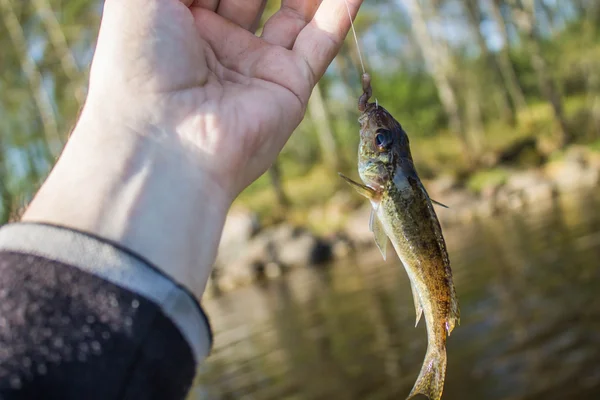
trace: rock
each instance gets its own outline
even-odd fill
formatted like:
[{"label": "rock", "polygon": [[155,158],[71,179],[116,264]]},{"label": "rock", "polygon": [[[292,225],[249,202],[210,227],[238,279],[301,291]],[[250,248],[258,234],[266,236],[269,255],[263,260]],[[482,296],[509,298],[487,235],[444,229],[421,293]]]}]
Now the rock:
[{"label": "rock", "polygon": [[590,152],[587,159],[589,168],[592,168],[600,170],[600,153],[594,152]]},{"label": "rock", "polygon": [[307,266],[312,264],[312,260],[313,252],[318,243],[317,239],[311,235],[303,232],[292,236],[275,241],[273,243],[275,247],[276,257],[276,261],[287,267],[294,267]]},{"label": "rock", "polygon": [[481,191],[481,197],[489,201],[496,197],[499,191],[502,189],[503,185],[501,184],[487,184]]},{"label": "rock", "polygon": [[217,260],[217,264],[228,264],[236,260],[245,250],[251,238],[260,228],[258,217],[255,213],[239,210],[232,210],[228,215],[224,226],[218,250]]},{"label": "rock", "polygon": [[451,175],[443,175],[436,179],[431,181],[423,182],[428,192],[432,197],[439,196],[443,196],[452,192],[456,190],[459,186],[457,179]]},{"label": "rock", "polygon": [[328,239],[331,246],[331,250],[333,258],[338,259],[347,257],[354,249],[354,245],[351,238],[344,232],[339,232],[334,235]]},{"label": "rock", "polygon": [[499,209],[495,206],[494,202],[488,200],[484,200],[477,203],[475,208],[476,208],[477,215],[480,216],[486,217],[496,215]]},{"label": "rock", "polygon": [[356,245],[364,245],[373,243],[373,234],[370,230],[369,225],[370,216],[372,208],[370,204],[365,203],[365,205],[356,210],[348,217],[345,229],[345,233]]},{"label": "rock", "polygon": [[548,181],[546,181],[537,185],[525,192],[525,198],[527,203],[532,203],[536,202],[549,200],[555,197],[558,193],[554,184]]},{"label": "rock", "polygon": [[287,224],[283,224],[269,231],[265,232],[272,254],[273,261],[288,268],[293,267],[302,267],[320,264],[328,261],[332,259],[331,247],[329,243],[313,234],[304,228],[296,227]]},{"label": "rock", "polygon": [[587,165],[588,161],[588,155],[589,151],[583,146],[574,145],[569,147],[565,153],[565,157],[564,158],[565,162],[570,163],[574,163],[578,164],[583,167]]},{"label": "rock", "polygon": [[264,274],[265,277],[270,279],[275,278],[282,275],[283,271],[283,270],[279,264],[272,262],[270,262],[265,265]]},{"label": "rock", "polygon": [[246,285],[254,281],[261,264],[248,263],[246,259],[241,259],[223,269],[220,276],[215,280],[221,290],[229,290]]},{"label": "rock", "polygon": [[327,203],[328,208],[332,208],[344,211],[351,210],[354,202],[354,197],[347,191],[337,191],[331,198]]},{"label": "rock", "polygon": [[496,204],[501,208],[508,208],[512,209],[519,208],[529,203],[550,199],[556,194],[555,185],[547,179],[542,172],[536,170],[528,171],[516,172],[509,177],[507,184],[496,194]]},{"label": "rock", "polygon": [[[441,198],[436,198],[432,196],[435,200],[440,202],[448,206],[450,210],[454,210],[467,206],[472,205],[476,201],[477,197],[465,190],[456,190],[458,191],[453,191],[446,194]],[[446,214],[446,212],[441,212],[437,214]]]},{"label": "rock", "polygon": [[510,192],[526,191],[538,185],[547,182],[543,174],[535,170],[530,170],[528,171],[516,172],[511,174],[507,181],[504,188]]},{"label": "rock", "polygon": [[554,162],[549,164],[546,168],[546,171],[560,191],[569,191],[580,187],[589,186],[594,186],[598,184],[600,177],[600,172],[597,168],[589,167],[582,163],[580,159],[571,159],[571,161]]},{"label": "rock", "polygon": [[332,248],[330,242],[318,237],[302,227],[296,227],[286,223],[267,228],[254,235],[244,247],[237,247],[231,251],[224,248],[218,260],[218,267],[214,269],[213,280],[216,286],[223,291],[242,286],[262,278],[270,278],[281,275],[288,268],[312,266],[320,264],[331,260],[333,256]]},{"label": "rock", "polygon": [[227,291],[252,282],[255,278],[257,271],[262,265],[266,252],[264,246],[259,243],[252,243],[254,236],[259,229],[258,216],[253,213],[239,209],[230,211],[226,219],[211,279],[214,292]]},{"label": "rock", "polygon": [[598,185],[600,182],[600,171],[594,168],[588,168],[585,172],[580,178],[580,182],[582,186],[589,187]]}]

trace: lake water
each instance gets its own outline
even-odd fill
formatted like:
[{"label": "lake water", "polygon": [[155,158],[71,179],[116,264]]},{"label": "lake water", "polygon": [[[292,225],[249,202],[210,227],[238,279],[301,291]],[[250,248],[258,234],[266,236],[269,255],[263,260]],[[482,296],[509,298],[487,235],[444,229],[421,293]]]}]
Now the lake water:
[{"label": "lake water", "polygon": [[[448,369],[443,399],[506,400],[600,399],[600,192],[558,198],[554,201],[444,229],[461,307],[462,321],[448,340]],[[191,399],[405,399],[420,370],[426,347],[426,336],[424,320],[414,329],[415,312],[407,275],[396,256],[384,263],[376,250],[368,250],[353,259],[328,267],[295,270],[281,278],[230,293],[204,303],[215,332],[214,350],[204,366]]]}]

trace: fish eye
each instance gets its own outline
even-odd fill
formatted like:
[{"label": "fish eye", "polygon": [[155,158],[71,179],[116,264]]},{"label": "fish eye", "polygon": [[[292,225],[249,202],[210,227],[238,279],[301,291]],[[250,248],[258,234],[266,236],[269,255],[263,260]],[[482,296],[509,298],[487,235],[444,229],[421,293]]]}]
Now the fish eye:
[{"label": "fish eye", "polygon": [[393,140],[391,131],[382,128],[378,130],[374,140],[376,148],[381,152],[388,150],[391,145]]}]

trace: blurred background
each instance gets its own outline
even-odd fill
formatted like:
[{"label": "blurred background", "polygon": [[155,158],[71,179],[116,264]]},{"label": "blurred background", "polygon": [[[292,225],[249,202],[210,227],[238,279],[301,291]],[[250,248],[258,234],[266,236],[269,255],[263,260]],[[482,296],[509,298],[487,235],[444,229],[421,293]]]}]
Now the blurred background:
[{"label": "blurred background", "polygon": [[[462,315],[462,325],[456,328],[448,343],[448,371],[444,399],[600,399],[600,392],[600,242],[600,3],[596,0],[366,0],[355,23],[366,65],[373,78],[374,97],[398,119],[410,136],[416,166],[431,197],[451,207],[437,210],[449,249]],[[397,399],[407,395],[419,372],[426,345],[424,322],[414,329],[414,309],[406,274],[395,255],[383,261],[368,230],[369,206],[337,177],[338,170],[356,178],[360,62],[350,35],[338,57],[315,89],[306,116],[273,167],[236,200],[226,224],[215,269],[203,302],[215,330],[213,353],[202,368],[190,399]],[[104,2],[91,0],[0,0],[0,223],[17,219],[59,155],[85,98],[87,76]],[[280,1],[267,2],[265,20],[279,8]]]}]

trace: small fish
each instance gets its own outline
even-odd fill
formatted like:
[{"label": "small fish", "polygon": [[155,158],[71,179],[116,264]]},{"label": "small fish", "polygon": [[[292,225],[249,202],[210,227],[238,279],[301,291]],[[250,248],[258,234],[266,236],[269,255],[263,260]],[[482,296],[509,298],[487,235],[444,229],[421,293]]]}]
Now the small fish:
[{"label": "small fish", "polygon": [[422,394],[433,400],[441,400],[446,370],[446,338],[460,321],[459,307],[453,283],[449,259],[441,228],[429,196],[416,172],[410,150],[408,136],[391,114],[378,104],[368,102],[372,92],[369,74],[363,73],[363,93],[358,101],[360,130],[360,142],[358,156],[358,171],[364,184],[358,183],[340,174],[350,185],[371,202],[372,208],[370,227],[378,247],[385,260],[388,240],[390,240],[407,272],[411,285],[416,313],[416,325],[424,313],[427,327],[428,345],[424,362],[416,382],[407,399]]}]

